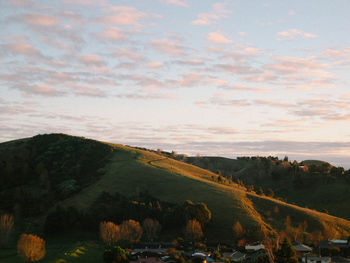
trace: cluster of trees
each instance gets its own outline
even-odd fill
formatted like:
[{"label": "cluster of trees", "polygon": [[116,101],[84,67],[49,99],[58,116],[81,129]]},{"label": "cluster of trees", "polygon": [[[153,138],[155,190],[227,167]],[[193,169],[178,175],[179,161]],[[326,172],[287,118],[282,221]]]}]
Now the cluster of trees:
[{"label": "cluster of trees", "polygon": [[[144,222],[146,228],[147,224],[151,224],[151,221],[145,221],[148,217],[157,221],[162,227],[164,231],[181,231],[189,220],[197,220],[203,229],[208,224],[211,219],[211,212],[204,202],[195,203],[189,200],[181,204],[174,204],[162,201],[152,197],[147,193],[141,193],[136,197],[127,197],[119,194],[111,195],[103,192],[100,196],[87,212],[83,212],[79,211],[73,207],[69,207],[65,208],[58,206],[48,215],[44,226],[44,230],[47,235],[52,235],[74,231],[89,231],[96,232],[100,222],[106,221],[117,222],[122,222],[126,220],[132,219],[139,222]],[[148,233],[146,230],[145,234],[147,237]]]},{"label": "cluster of trees", "polygon": [[[17,243],[17,252],[19,256],[23,258],[27,262],[36,262],[40,260],[44,257],[46,252],[46,248],[45,241],[41,238],[35,235],[31,234],[26,234],[21,234]],[[14,219],[13,215],[7,214],[2,214],[0,217],[0,248],[8,246],[10,242],[10,238],[13,230],[14,224]]]},{"label": "cluster of trees", "polygon": [[[111,247],[116,244],[120,241],[124,241],[126,243],[131,244],[139,242],[142,236],[143,232],[142,228],[139,222],[131,219],[124,221],[121,225],[117,225],[112,222],[107,222],[105,221],[100,223],[100,236],[103,241],[107,246]],[[152,226],[156,226],[161,227],[157,221],[153,222],[152,218],[147,221],[152,220]],[[161,229],[151,229],[153,230],[148,229],[149,233],[152,232],[152,234],[157,235],[156,231]]]},{"label": "cluster of trees", "polygon": [[[152,241],[159,236],[161,229],[160,223],[156,220],[150,218],[146,218],[142,223],[142,225],[137,221],[131,219],[123,221],[120,225],[118,225],[110,221],[104,221],[100,223],[99,231],[100,237],[107,247],[108,248],[123,244],[132,244],[136,243],[140,241],[143,234],[145,235],[147,241]],[[194,219],[189,219],[184,230],[184,234],[187,241],[192,241],[192,242],[200,240],[203,236],[202,226],[198,221]]]}]

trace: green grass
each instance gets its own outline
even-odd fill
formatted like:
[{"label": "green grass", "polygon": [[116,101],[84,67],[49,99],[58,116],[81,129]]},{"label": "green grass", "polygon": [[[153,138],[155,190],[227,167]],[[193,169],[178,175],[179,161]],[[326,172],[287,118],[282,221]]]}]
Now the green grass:
[{"label": "green grass", "polygon": [[[56,240],[48,240],[46,248],[47,249],[45,257],[39,262],[44,263],[90,263],[102,262],[102,258],[104,247],[99,242],[91,241],[79,241],[73,242],[67,239],[62,240],[58,239]],[[0,249],[0,263],[22,263],[25,261],[20,257],[18,256],[15,249]]]},{"label": "green grass", "polygon": [[[291,216],[295,223],[307,220],[311,231],[315,229],[321,229],[328,224],[336,237],[344,236],[350,233],[350,222],[308,209],[289,204],[270,198],[246,192],[237,186],[232,187],[214,182],[210,178],[216,174],[195,166],[161,156],[155,153],[118,145],[114,145],[115,149],[114,155],[106,168],[106,174],[99,180],[65,202],[66,205],[73,205],[81,209],[87,209],[102,191],[113,193],[118,192],[122,194],[131,196],[146,190],[153,196],[164,201],[179,203],[189,200],[205,202],[212,213],[212,220],[206,230],[206,234],[209,239],[220,240],[232,240],[232,225],[239,220],[245,229],[261,229],[271,231],[278,231],[283,228],[283,221],[287,215]],[[282,213],[273,217],[269,216],[267,212],[273,210],[277,205]]]}]

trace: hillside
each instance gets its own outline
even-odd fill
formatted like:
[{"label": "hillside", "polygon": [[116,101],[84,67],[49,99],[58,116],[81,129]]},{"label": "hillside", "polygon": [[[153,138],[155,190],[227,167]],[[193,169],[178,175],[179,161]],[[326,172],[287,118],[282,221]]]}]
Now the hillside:
[{"label": "hillside", "polygon": [[[1,202],[0,210],[13,210],[16,204],[15,193],[26,193],[26,197],[36,195],[35,201],[21,204],[22,210],[24,205],[30,206],[34,203],[39,215],[45,215],[45,209],[59,204],[64,207],[73,206],[80,210],[85,211],[92,209],[99,196],[104,192],[112,194],[118,193],[127,196],[136,196],[141,192],[146,192],[160,200],[173,203],[182,203],[187,200],[198,202],[204,202],[212,212],[212,219],[206,230],[206,237],[211,240],[232,240],[232,225],[239,220],[251,238],[259,238],[262,232],[276,232],[284,228],[284,219],[289,215],[293,226],[297,226],[306,220],[308,227],[305,232],[311,233],[319,230],[325,233],[332,233],[332,237],[344,237],[350,235],[350,222],[345,220],[322,213],[292,205],[275,199],[249,192],[235,184],[223,184],[217,182],[217,175],[207,170],[148,151],[125,146],[106,143],[63,135],[41,135],[32,138],[0,144],[1,179],[2,183],[0,193],[8,202]],[[61,156],[68,148],[71,149],[70,158]],[[38,195],[36,191],[41,183],[43,187],[43,195]],[[17,173],[21,175],[14,181],[10,179]],[[30,211],[26,217],[36,217]],[[74,156],[74,162],[70,163],[72,156]],[[72,150],[70,143],[75,142]],[[40,158],[43,154],[47,159]],[[43,201],[43,196],[49,197]],[[80,150],[80,154],[74,154]]]},{"label": "hillside", "polygon": [[[276,157],[243,157],[235,159],[212,157],[187,157],[185,162],[216,172],[219,170],[226,177],[232,177],[233,181],[241,180],[245,185],[252,185],[256,189],[261,186],[266,193],[269,188],[273,190],[276,196],[303,207],[307,207],[321,211],[326,211],[333,215],[350,220],[350,192],[349,188],[350,184],[350,170],[346,171],[341,167],[336,167],[327,162],[318,160],[306,160],[299,163],[280,160]],[[301,168],[306,167],[306,172]]]}]

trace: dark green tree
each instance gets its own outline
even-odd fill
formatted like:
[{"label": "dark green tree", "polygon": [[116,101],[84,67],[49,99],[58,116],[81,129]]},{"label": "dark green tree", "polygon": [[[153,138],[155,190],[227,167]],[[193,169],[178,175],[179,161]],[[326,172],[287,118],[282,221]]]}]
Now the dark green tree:
[{"label": "dark green tree", "polygon": [[274,195],[274,191],[270,188],[268,188],[267,191],[266,195],[270,197],[273,197]]},{"label": "dark green tree", "polygon": [[259,187],[256,193],[259,195],[263,195],[264,193],[262,187]]},{"label": "dark green tree", "polygon": [[128,255],[126,251],[119,246],[117,246],[111,249],[107,249],[105,250],[103,255],[103,259],[105,263],[127,263],[130,261]]},{"label": "dark green tree", "polygon": [[276,253],[275,260],[276,263],[297,263],[298,261],[295,250],[294,249],[289,239],[287,238],[285,238],[280,248]]}]

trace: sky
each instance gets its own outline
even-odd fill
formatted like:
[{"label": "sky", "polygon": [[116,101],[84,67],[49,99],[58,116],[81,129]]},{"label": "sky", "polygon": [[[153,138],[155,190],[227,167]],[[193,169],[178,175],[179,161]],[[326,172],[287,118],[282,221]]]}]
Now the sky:
[{"label": "sky", "polygon": [[350,169],[350,20],[349,16],[350,0],[296,0],[292,1],[254,0],[213,1],[203,0],[46,0],[9,0],[0,2],[0,142],[47,133],[64,133],[117,143],[194,155],[216,155],[229,157],[246,156],[288,156],[291,160],[321,159]]}]

